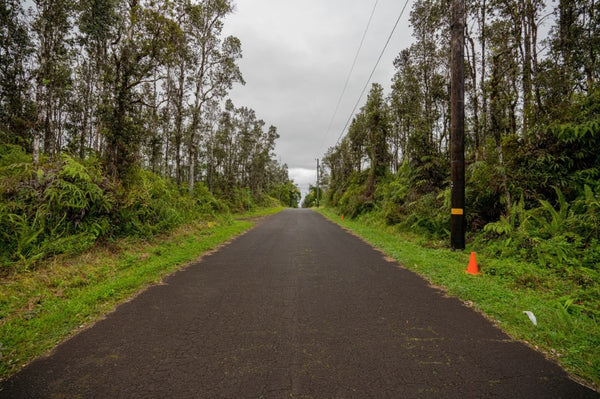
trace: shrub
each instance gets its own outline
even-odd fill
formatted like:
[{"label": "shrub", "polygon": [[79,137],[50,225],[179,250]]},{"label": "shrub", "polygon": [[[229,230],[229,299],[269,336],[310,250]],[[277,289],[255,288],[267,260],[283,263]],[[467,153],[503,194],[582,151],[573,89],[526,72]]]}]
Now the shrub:
[{"label": "shrub", "polygon": [[183,217],[177,206],[179,195],[177,187],[149,171],[138,168],[132,173],[127,187],[120,185],[116,188],[118,203],[115,226],[117,235],[128,236],[149,237],[161,232],[170,230],[182,222]]},{"label": "shrub", "polygon": [[388,176],[388,180],[379,185],[376,192],[376,199],[381,205],[381,213],[387,225],[391,225],[399,223],[405,219],[404,206],[406,202],[411,194],[411,176],[412,174],[407,162],[404,162],[397,174]]},{"label": "shrub", "polygon": [[188,212],[192,212],[199,213],[203,215],[215,215],[221,213],[225,213],[229,212],[229,207],[224,203],[218,200],[211,194],[209,190],[204,184],[199,182],[194,186],[193,203],[193,209],[188,208]]},{"label": "shrub", "polygon": [[368,198],[365,194],[366,190],[366,185],[364,184],[357,185],[351,184],[346,190],[339,200],[338,205],[340,212],[348,217],[353,218],[370,211],[373,209],[374,205],[373,201]]},{"label": "shrub", "polygon": [[29,263],[50,254],[79,252],[90,247],[100,237],[108,233],[110,224],[110,214],[113,204],[113,199],[105,190],[106,181],[103,177],[97,161],[92,160],[85,164],[65,155],[57,162],[45,164],[35,171],[28,159],[21,150],[3,147],[0,151],[4,153],[9,152],[9,156],[3,160],[0,170],[2,181],[0,216],[2,255],[4,263],[19,260]]},{"label": "shrub", "polygon": [[448,229],[450,225],[450,190],[449,189],[436,193],[429,193],[421,196],[415,201],[406,204],[403,208],[403,212],[406,216],[404,220],[399,223],[400,227],[407,229],[415,230],[430,236],[441,238],[448,237],[450,233]]},{"label": "shrub", "polygon": [[596,196],[589,187],[586,187],[583,194],[570,204],[556,187],[557,206],[555,207],[548,201],[540,199],[538,207],[526,209],[522,198],[510,209],[508,214],[496,222],[487,224],[484,229],[489,250],[493,253],[504,256],[517,256],[525,260],[535,262],[540,265],[553,270],[560,275],[578,275],[583,268],[594,269],[598,267],[598,251],[596,246],[598,238],[597,217],[597,203]]}]

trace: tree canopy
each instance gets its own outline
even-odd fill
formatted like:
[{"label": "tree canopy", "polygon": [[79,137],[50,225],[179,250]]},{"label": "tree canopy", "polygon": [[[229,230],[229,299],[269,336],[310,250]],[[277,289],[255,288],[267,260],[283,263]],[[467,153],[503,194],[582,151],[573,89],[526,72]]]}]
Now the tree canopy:
[{"label": "tree canopy", "polygon": [[[467,218],[471,240],[482,239],[513,240],[527,259],[554,258],[556,262],[569,262],[592,269],[598,268],[593,253],[600,237],[591,225],[596,218],[591,199],[600,194],[600,161],[595,150],[600,133],[598,52],[600,44],[599,4],[589,0],[559,1],[552,10],[537,0],[502,1],[468,1],[465,34],[465,121],[467,174]],[[447,237],[449,228],[450,144],[450,98],[449,3],[444,0],[428,0],[415,2],[410,16],[414,43],[399,53],[394,62],[396,72],[388,93],[384,95],[382,86],[374,84],[365,104],[355,116],[345,136],[323,156],[323,162],[329,174],[329,186],[324,198],[348,217],[375,211],[389,224],[420,230],[437,237]],[[569,250],[559,254],[555,248],[544,245],[546,238],[569,244]],[[562,227],[552,232],[542,227],[546,223],[556,223],[562,219]],[[500,247],[499,253],[511,252],[507,247]]]}]

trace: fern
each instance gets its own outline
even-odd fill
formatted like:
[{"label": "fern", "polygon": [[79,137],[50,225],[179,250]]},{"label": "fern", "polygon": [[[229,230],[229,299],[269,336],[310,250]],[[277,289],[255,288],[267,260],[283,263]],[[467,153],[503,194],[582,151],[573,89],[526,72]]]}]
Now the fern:
[{"label": "fern", "polygon": [[490,223],[484,226],[484,231],[490,233],[495,233],[496,235],[509,236],[518,230],[522,230],[526,229],[527,222],[532,216],[529,212],[525,210],[524,200],[523,195],[520,200],[513,204],[509,211],[508,215],[502,215],[499,221]]},{"label": "fern", "polygon": [[484,231],[489,233],[493,233],[497,235],[505,235],[507,236],[514,232],[514,228],[511,222],[509,217],[502,215],[499,221],[490,223],[484,226]]}]

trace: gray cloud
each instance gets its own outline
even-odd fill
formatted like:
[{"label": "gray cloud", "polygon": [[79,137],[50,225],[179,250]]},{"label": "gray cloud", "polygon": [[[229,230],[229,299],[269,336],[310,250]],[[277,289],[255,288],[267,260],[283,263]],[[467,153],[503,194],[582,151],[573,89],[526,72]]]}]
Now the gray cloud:
[{"label": "gray cloud", "polygon": [[[276,151],[280,157],[290,168],[290,175],[298,181],[302,180],[302,189],[307,186],[306,179],[316,167],[315,158],[322,156],[329,146],[334,145],[344,126],[374,64],[404,4],[395,0],[380,0],[352,77],[329,134],[325,134],[372,8],[375,1],[319,0],[307,0],[302,2],[263,0],[239,0],[236,5],[236,11],[226,19],[224,33],[238,37],[242,42],[244,57],[239,63],[247,85],[235,87],[230,96],[237,106],[245,105],[254,109],[260,118],[277,127],[280,135]],[[372,80],[388,88],[394,73],[392,62],[400,50],[409,46],[411,41],[408,20],[410,3]]]}]

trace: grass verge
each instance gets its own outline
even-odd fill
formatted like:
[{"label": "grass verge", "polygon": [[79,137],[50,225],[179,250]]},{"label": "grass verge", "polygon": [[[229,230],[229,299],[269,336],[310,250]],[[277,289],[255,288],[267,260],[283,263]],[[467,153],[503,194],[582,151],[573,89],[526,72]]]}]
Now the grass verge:
[{"label": "grass verge", "polygon": [[240,213],[232,215],[232,218],[239,220],[254,220],[270,215],[277,213],[281,211],[286,208],[280,207],[275,207],[271,208],[265,208],[254,210],[250,212]]},{"label": "grass verge", "polygon": [[[523,274],[534,276],[535,265],[524,265],[512,259],[489,259],[477,256],[482,275],[474,276],[464,273],[468,264],[470,251],[459,252],[443,248],[420,237],[401,233],[367,218],[354,220],[341,218],[334,210],[320,208],[319,212],[341,226],[350,230],[409,269],[414,271],[436,285],[443,287],[448,294],[459,298],[490,317],[501,328],[516,339],[524,341],[558,362],[577,380],[597,390],[600,386],[600,327],[596,318],[577,312],[577,307],[564,301],[565,293],[570,288],[560,281],[546,281],[532,288],[522,282]],[[539,324],[535,327],[523,311],[532,311],[535,315]],[[514,273],[497,273],[498,270],[514,270]],[[541,273],[546,279],[558,279]]]},{"label": "grass verge", "polygon": [[[150,285],[160,282],[162,278],[203,254],[253,226],[253,220],[238,220],[235,215],[229,215],[208,221],[200,221],[180,228],[168,235],[157,237],[149,241],[122,239],[110,244],[100,245],[79,256],[70,258],[59,256],[41,264],[35,270],[17,273],[0,279],[0,379],[7,378],[27,363],[50,350],[67,337],[96,321],[136,293]],[[255,218],[278,212],[281,208],[258,210],[242,216]]]}]

